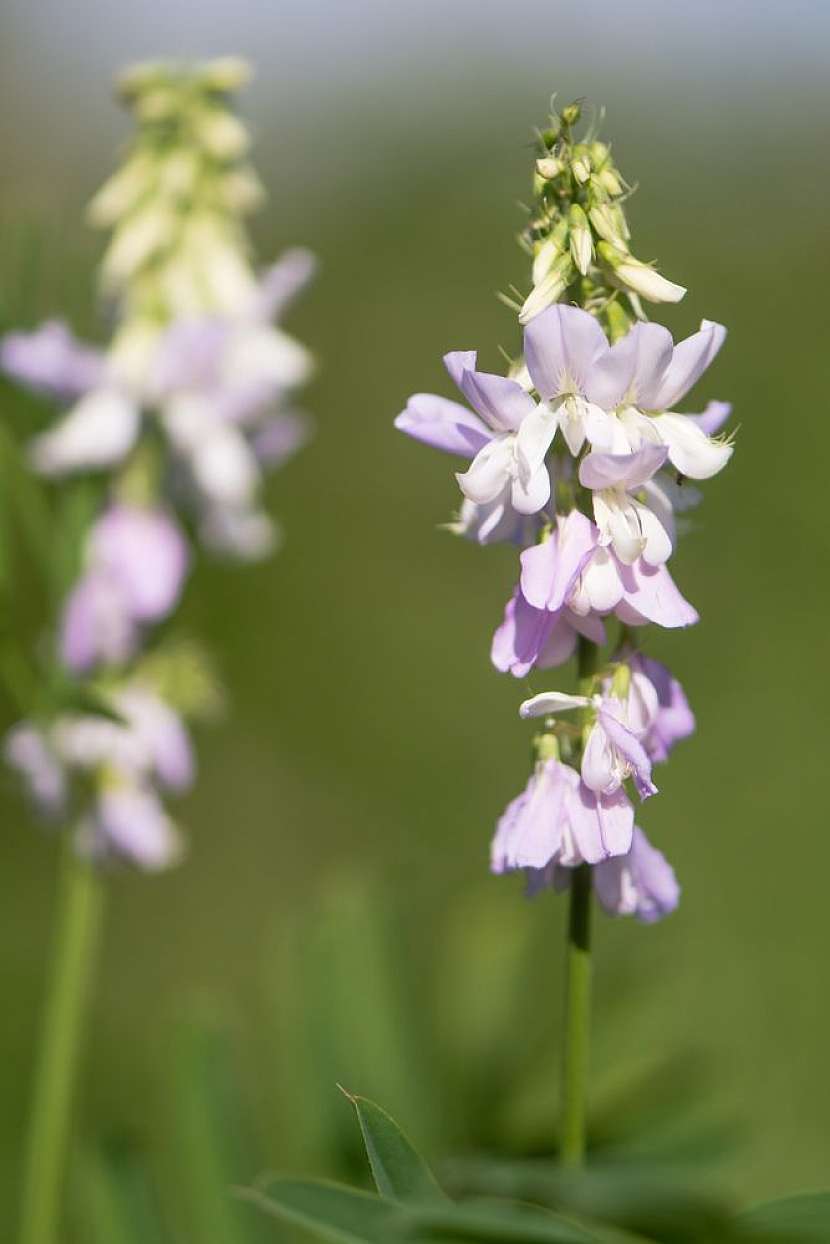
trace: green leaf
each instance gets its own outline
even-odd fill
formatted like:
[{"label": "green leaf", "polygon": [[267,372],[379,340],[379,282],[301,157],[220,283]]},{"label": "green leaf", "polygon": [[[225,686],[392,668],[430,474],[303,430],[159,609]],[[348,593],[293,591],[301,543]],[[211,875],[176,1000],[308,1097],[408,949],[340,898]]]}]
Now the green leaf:
[{"label": "green leaf", "polygon": [[430,1209],[424,1206],[409,1209],[410,1222],[402,1238],[416,1240],[421,1244],[432,1242],[466,1241],[470,1244],[611,1244],[612,1240],[623,1242],[626,1237],[618,1233],[609,1234],[603,1227],[590,1227],[538,1207],[516,1203],[488,1201]]},{"label": "green leaf", "polygon": [[333,1183],[284,1179],[278,1179],[268,1183],[267,1190],[245,1189],[239,1194],[246,1200],[277,1219],[311,1230],[319,1239],[339,1244],[389,1244],[392,1224],[399,1213],[398,1208],[376,1196]]},{"label": "green leaf", "polygon": [[343,1090],[355,1108],[375,1184],[380,1195],[388,1199],[402,1201],[446,1199],[431,1170],[393,1119],[377,1105],[365,1098],[353,1096]]},{"label": "green leaf", "polygon": [[764,1203],[741,1213],[736,1220],[738,1231],[737,1240],[762,1241],[766,1244],[826,1244],[830,1237],[830,1191],[793,1196]]},{"label": "green leaf", "polygon": [[600,1228],[588,1227],[536,1207],[509,1203],[481,1202],[467,1205],[445,1204],[432,1206],[396,1203],[334,1183],[277,1179],[263,1189],[242,1190],[244,1199],[275,1218],[308,1229],[320,1239],[335,1244],[391,1244],[396,1240],[419,1244],[448,1244],[451,1240],[475,1244],[621,1244],[634,1238]]}]

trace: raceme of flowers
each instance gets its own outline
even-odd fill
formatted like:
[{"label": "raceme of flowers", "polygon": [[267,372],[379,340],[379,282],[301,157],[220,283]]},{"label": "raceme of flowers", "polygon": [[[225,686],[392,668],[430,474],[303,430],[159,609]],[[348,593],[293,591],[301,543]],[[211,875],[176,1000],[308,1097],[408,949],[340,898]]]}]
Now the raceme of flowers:
[{"label": "raceme of flowers", "polygon": [[59,664],[98,697],[106,714],[54,712],[50,720],[22,722],[7,739],[6,758],[24,775],[35,802],[44,814],[79,815],[78,847],[98,857],[115,855],[152,869],[178,859],[181,840],[161,803],[161,792],[183,790],[193,781],[193,758],[183,723],[151,678],[136,679],[135,669],[159,625],[175,611],[194,559],[194,542],[243,560],[265,556],[277,544],[277,528],[260,501],[264,474],[287,460],[308,437],[308,420],[294,408],[294,393],[310,376],[313,362],[307,350],[275,324],[313,275],[314,259],[306,250],[291,250],[261,275],[253,271],[243,219],[263,195],[247,159],[248,134],[232,110],[232,94],[249,76],[245,63],[225,58],[194,67],[156,63],[136,67],[123,76],[120,90],[138,125],[123,165],[92,200],[90,220],[113,231],[101,268],[101,286],[113,309],[113,336],[103,349],[79,342],[65,324],[53,320],[30,332],[12,332],[0,344],[0,365],[7,375],[63,407],[55,424],[31,440],[31,465],[60,488],[74,472],[98,472],[105,482],[103,505],[83,538],[81,573],[66,597],[56,631]]},{"label": "raceme of flowers", "polygon": [[[732,455],[732,443],[718,435],[731,410],[727,403],[712,401],[698,414],[677,409],[717,355],[726,336],[722,325],[703,320],[698,331],[676,344],[665,327],[644,321],[638,296],[675,302],[684,292],[641,264],[634,283],[622,269],[628,235],[618,207],[599,224],[616,221],[618,252],[612,279],[625,284],[629,310],[621,314],[616,295],[594,263],[594,241],[574,239],[585,214],[550,206],[543,227],[562,244],[569,226],[568,281],[556,285],[534,270],[535,290],[522,305],[523,355],[506,376],[481,371],[474,351],[452,351],[443,361],[463,401],[421,392],[410,398],[395,426],[417,440],[468,461],[456,477],[464,501],[452,530],[480,544],[509,541],[520,549],[518,580],[491,642],[494,667],[518,677],[567,663],[581,644],[606,645],[614,619],[620,633],[618,647],[575,696],[551,690],[524,701],[521,716],[542,719],[533,772],[524,790],[509,804],[499,822],[490,855],[493,872],[525,870],[531,894],[545,886],[566,889],[575,867],[591,864],[594,889],[605,910],[652,921],[673,910],[680,894],[672,868],[635,823],[635,803],[658,793],[653,771],[695,727],[684,690],[666,667],[638,651],[635,637],[642,626],[687,627],[699,619],[667,568],[686,512],[700,501],[700,492],[687,482],[707,480],[723,469]],[[591,171],[590,159],[568,140],[543,175],[558,178],[568,166],[572,193],[592,177],[598,206],[607,193]],[[581,257],[591,277],[589,309],[556,300],[577,276],[572,265]],[[538,228],[531,236],[536,257],[547,244]],[[585,179],[574,167],[587,160]],[[575,301],[582,286],[570,285]]]}]

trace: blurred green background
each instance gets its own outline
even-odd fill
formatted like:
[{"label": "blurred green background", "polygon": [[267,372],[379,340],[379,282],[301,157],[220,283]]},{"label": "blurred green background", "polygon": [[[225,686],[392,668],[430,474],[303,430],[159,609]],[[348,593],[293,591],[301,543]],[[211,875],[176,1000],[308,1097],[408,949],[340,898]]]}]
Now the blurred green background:
[{"label": "blurred green background", "polygon": [[[828,1075],[826,755],[827,462],[827,234],[826,7],[800,3],[779,20],[765,5],[625,6],[600,3],[584,13],[520,0],[499,16],[477,5],[402,5],[393,13],[379,3],[171,7],[165,17],[132,5],[10,8],[0,22],[3,103],[0,307],[2,329],[59,314],[101,337],[90,273],[99,249],[81,221],[82,205],[110,169],[124,124],[109,96],[109,70],[146,54],[246,52],[261,71],[246,100],[271,201],[255,227],[263,263],[286,244],[306,243],[322,258],[320,279],[288,325],[319,354],[320,373],[307,398],[317,438],[268,488],[288,539],[276,559],[256,568],[204,564],[188,590],[182,621],[214,649],[232,704],[227,721],[199,735],[201,781],[179,812],[192,837],[188,862],[165,878],[114,877],[83,1095],[82,1135],[147,1148],[168,1202],[196,1203],[170,1158],[203,1109],[175,1070],[204,1025],[223,1036],[243,1095],[246,1136],[229,1164],[242,1182],[264,1165],[321,1171],[341,1167],[352,1124],[334,1081],[383,1101],[435,1157],[472,1148],[527,1150],[553,1142],[564,904],[551,896],[526,905],[518,882],[486,879],[488,841],[496,816],[527,778],[529,731],[515,715],[526,689],[489,668],[489,641],[515,577],[511,550],[479,550],[438,530],[457,504],[451,461],[395,434],[391,421],[412,390],[451,391],[439,360],[446,349],[478,347],[486,367],[517,347],[517,325],[493,291],[528,282],[514,238],[529,174],[529,127],[545,118],[551,91],[608,105],[604,132],[626,177],[641,184],[630,213],[636,251],[690,291],[664,319],[681,336],[706,315],[730,326],[727,347],[694,398],[731,398],[740,432],[731,468],[705,487],[706,501],[674,564],[675,577],[703,617],[696,630],[649,638],[688,687],[700,733],[677,751],[641,821],[676,866],[684,891],[680,912],[656,928],[598,921],[597,1127],[620,1128],[662,1105],[736,1127],[737,1143],[711,1155],[715,1175],[742,1197],[770,1196],[828,1183]],[[50,926],[56,853],[2,778],[0,957],[5,1019],[0,1032],[0,1204],[12,1203]],[[29,405],[5,385],[1,417],[25,437]]]}]

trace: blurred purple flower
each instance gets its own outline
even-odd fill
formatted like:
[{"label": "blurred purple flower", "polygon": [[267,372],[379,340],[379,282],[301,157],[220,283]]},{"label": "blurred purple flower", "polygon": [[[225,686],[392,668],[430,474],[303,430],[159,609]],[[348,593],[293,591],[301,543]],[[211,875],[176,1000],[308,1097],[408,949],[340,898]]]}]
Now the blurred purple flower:
[{"label": "blurred purple flower", "polygon": [[16,332],[8,334],[0,343],[0,369],[17,381],[38,392],[64,400],[75,399],[100,384],[104,373],[104,358],[102,352],[78,341],[64,324],[58,321],[47,321],[32,332]]},{"label": "blurred purple flower", "polygon": [[87,568],[66,602],[61,628],[60,645],[62,658],[72,671],[87,671],[99,663],[120,664],[134,652],[143,624],[159,621],[171,611],[179,597],[188,566],[188,549],[179,528],[164,511],[115,504],[98,519],[89,535],[87,546]]},{"label": "blurred purple flower", "polygon": [[[634,826],[630,853],[599,862],[591,869],[595,893],[606,912],[614,916],[632,916],[645,923],[652,923],[672,913],[679,904],[680,890],[674,871],[663,854],[652,845],[640,827]],[[543,870],[529,874],[528,889],[532,895],[547,885],[561,892],[571,885],[572,868],[557,861]]]},{"label": "blurred purple flower", "polygon": [[592,863],[629,852],[633,828],[633,809],[622,787],[610,794],[598,794],[588,789],[574,769],[553,759],[538,763],[524,791],[508,805],[498,823],[491,850],[491,868],[494,873],[523,869],[543,870],[554,862],[571,867],[583,862]]}]

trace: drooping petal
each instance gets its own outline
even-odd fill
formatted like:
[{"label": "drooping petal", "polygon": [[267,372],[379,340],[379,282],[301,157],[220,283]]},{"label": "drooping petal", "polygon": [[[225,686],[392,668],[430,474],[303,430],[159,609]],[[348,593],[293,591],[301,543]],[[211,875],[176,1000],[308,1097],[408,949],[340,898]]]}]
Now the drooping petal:
[{"label": "drooping petal", "polygon": [[581,781],[569,800],[569,817],[574,836],[582,858],[587,862],[593,864],[613,856],[626,854],[630,849],[632,838],[634,817],[633,808],[624,790],[620,788],[610,794],[598,795],[591,790]]},{"label": "drooping petal", "polygon": [[703,321],[700,330],[675,346],[672,359],[653,398],[653,405],[649,408],[657,411],[671,410],[693,386],[718,353],[725,339],[726,331],[725,326],[709,321]]},{"label": "drooping petal", "polygon": [[630,851],[627,855],[600,863],[594,871],[593,878],[598,899],[605,910],[612,915],[632,915],[644,922],[651,923],[673,912],[679,903],[680,890],[673,870],[663,854],[653,847],[642,830],[635,826]]},{"label": "drooping petal", "polygon": [[640,625],[648,621],[667,628],[684,627],[696,623],[699,619],[697,612],[680,594],[665,564],[652,568],[639,559],[629,566],[619,562],[618,569],[623,587],[623,598],[616,608],[616,612],[621,621],[631,625]]},{"label": "drooping petal", "polygon": [[668,456],[673,465],[683,475],[693,479],[708,479],[722,470],[732,456],[733,445],[712,440],[690,417],[674,413],[667,413],[655,417],[655,423],[662,440],[668,448]]},{"label": "drooping petal", "polygon": [[596,318],[580,308],[557,303],[543,311],[526,325],[524,333],[524,350],[526,363],[536,389],[545,401],[567,393],[584,394],[596,362],[609,348],[608,342]]},{"label": "drooping petal", "polygon": [[615,749],[628,762],[640,798],[644,799],[656,793],[657,789],[651,778],[651,761],[645,749],[634,733],[607,708],[603,707],[599,709],[598,722]]},{"label": "drooping petal", "polygon": [[522,572],[521,579],[522,592],[529,603],[537,608],[555,612],[565,605],[574,587],[576,580],[597,546],[598,531],[582,513],[574,509],[568,516],[558,518],[556,531],[545,541],[524,551],[521,557]]},{"label": "drooping petal", "polygon": [[632,687],[639,668],[647,684],[653,689],[657,703],[644,739],[644,744],[654,763],[665,761],[676,742],[690,736],[696,729],[695,718],[681,684],[661,662],[639,654],[631,662],[635,672],[632,677]]},{"label": "drooping petal", "polygon": [[138,408],[131,400],[116,390],[99,389],[92,391],[82,398],[54,428],[35,439],[31,447],[31,456],[36,469],[45,475],[59,475],[80,469],[93,469],[106,467],[120,461],[133,446],[139,429],[140,415]]},{"label": "drooping petal", "polygon": [[479,417],[461,404],[434,394],[418,393],[409,398],[405,410],[396,417],[394,426],[415,439],[445,452],[472,459],[492,438],[492,434]]}]

